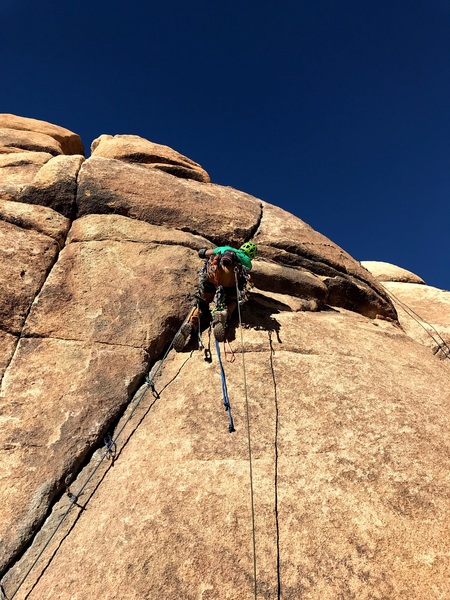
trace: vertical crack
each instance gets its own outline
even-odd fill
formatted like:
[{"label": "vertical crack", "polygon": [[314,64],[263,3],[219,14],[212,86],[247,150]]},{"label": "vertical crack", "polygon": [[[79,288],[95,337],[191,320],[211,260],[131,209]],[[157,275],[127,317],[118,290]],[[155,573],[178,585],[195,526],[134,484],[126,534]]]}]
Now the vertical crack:
[{"label": "vertical crack", "polygon": [[24,316],[21,328],[18,333],[10,333],[17,336],[14,350],[8,362],[5,367],[3,374],[0,378],[0,390],[2,386],[3,380],[13,361],[18,350],[19,344],[22,338],[24,328],[32,307],[39,295],[59,257],[61,251],[61,247],[57,241],[50,238],[54,241],[56,248],[55,255],[43,275],[41,285],[37,289],[34,298],[32,299]]},{"label": "vertical crack", "polygon": [[263,205],[264,204],[260,203],[260,213],[258,218],[255,224],[251,229],[248,236],[245,240],[246,242],[252,240],[256,235],[257,234],[261,224],[263,218],[264,208],[263,210]]},{"label": "vertical crack", "polygon": [[[39,296],[51,272],[58,260],[61,252],[65,247],[68,234],[73,222],[73,218],[69,218],[69,226],[64,236],[59,240],[55,239],[48,235],[47,236],[55,242],[56,246],[55,255],[43,275],[42,283],[36,291],[35,295],[29,306],[27,311],[24,317],[21,329],[18,333],[7,332],[17,336],[15,347],[8,362],[5,367],[3,374],[0,377],[0,391],[2,386],[3,380],[10,366],[13,361],[18,349],[19,343],[22,338],[23,331],[32,307],[36,300]],[[74,187],[72,204],[72,208],[76,206],[79,183],[79,176],[81,169],[82,163],[81,163],[74,179]],[[16,226],[20,227],[20,225],[15,222]],[[46,234],[41,231],[42,235],[46,235]]]},{"label": "vertical crack", "polygon": [[[23,338],[24,329],[33,306],[39,296],[59,258],[61,252],[65,247],[68,234],[72,224],[72,219],[68,219],[67,231],[61,231],[61,236],[57,239],[41,231],[40,233],[50,239],[54,244],[54,253],[49,262],[41,273],[41,280],[38,284],[34,296],[31,300],[23,317],[23,320],[20,329],[13,335],[17,336],[14,349],[8,361],[0,378],[0,392],[3,392],[3,384],[5,380],[5,376],[10,372],[13,363],[19,350],[20,342]],[[78,179],[79,169],[75,178],[75,189],[73,193],[73,201],[75,201],[78,185]],[[34,531],[30,534],[32,538],[39,529],[45,517],[43,517],[42,521],[36,524]],[[15,555],[11,555],[9,565],[5,566],[7,571],[12,561],[16,560]],[[19,554],[23,552],[24,545],[17,550]]]},{"label": "vertical crack", "polygon": [[[64,238],[64,245],[60,245],[55,239],[54,241],[56,248],[55,254],[52,261],[51,261],[43,275],[41,285],[37,288],[36,293],[32,301],[31,301],[25,314],[21,328],[17,335],[17,339],[15,347],[10,359],[6,366],[3,374],[0,378],[0,389],[4,378],[16,354],[21,340],[23,336],[23,331],[26,325],[27,320],[33,305],[40,294],[51,272],[58,260],[60,253],[65,246],[65,240],[67,239],[68,231]],[[70,226],[68,230],[69,232]]]},{"label": "vertical crack", "polygon": [[268,331],[270,351],[270,356],[269,358],[273,384],[275,409],[275,424],[274,447],[275,458],[274,471],[274,506],[276,530],[277,573],[277,600],[280,600],[281,596],[281,579],[280,556],[280,538],[279,523],[278,500],[278,444],[279,422],[279,411],[277,391],[277,384],[275,374],[273,357],[275,353],[272,340],[272,331]]}]

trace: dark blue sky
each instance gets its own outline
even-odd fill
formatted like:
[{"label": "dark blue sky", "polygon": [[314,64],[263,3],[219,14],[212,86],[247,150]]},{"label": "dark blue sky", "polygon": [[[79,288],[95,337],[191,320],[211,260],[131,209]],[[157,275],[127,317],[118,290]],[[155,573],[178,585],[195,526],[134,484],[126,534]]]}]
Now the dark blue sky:
[{"label": "dark blue sky", "polygon": [[163,2],[100,0],[2,0],[0,6],[1,94],[0,111],[51,121],[79,133],[88,152],[91,141],[101,134],[132,133],[170,146],[200,163],[210,174],[213,182],[234,187],[282,207],[300,217],[360,260],[379,260],[393,263],[418,273],[428,284],[450,290],[449,226],[450,222],[450,0],[324,0],[258,1],[167,0]]}]

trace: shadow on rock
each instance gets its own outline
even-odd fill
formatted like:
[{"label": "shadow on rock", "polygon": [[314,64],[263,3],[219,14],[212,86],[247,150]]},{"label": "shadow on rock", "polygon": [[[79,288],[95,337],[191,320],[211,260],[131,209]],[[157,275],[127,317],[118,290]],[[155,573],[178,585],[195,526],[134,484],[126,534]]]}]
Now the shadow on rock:
[{"label": "shadow on rock", "polygon": [[[279,343],[282,343],[279,335],[280,327],[280,323],[272,316],[281,312],[292,311],[288,305],[276,300],[257,293],[252,293],[250,300],[241,307],[241,312],[242,324],[244,328],[249,328],[271,332],[275,332]],[[227,338],[230,342],[236,339],[236,329],[239,325],[238,314],[236,310],[227,328]]]},{"label": "shadow on rock", "polygon": [[[252,293],[251,298],[241,308],[241,316],[243,328],[249,328],[271,332],[275,332],[278,342],[282,343],[279,335],[280,325],[272,315],[287,311],[292,311],[290,306],[279,301],[262,295],[258,293]],[[211,315],[202,315],[201,326],[203,349],[206,350],[206,356],[210,356],[211,347],[215,344],[214,335],[210,328],[211,322]],[[226,341],[231,342],[236,339],[236,331],[239,326],[239,318],[237,309],[236,309],[227,325],[226,332]],[[189,352],[193,350],[199,349],[198,334],[194,331],[189,340],[183,349],[183,352]]]}]

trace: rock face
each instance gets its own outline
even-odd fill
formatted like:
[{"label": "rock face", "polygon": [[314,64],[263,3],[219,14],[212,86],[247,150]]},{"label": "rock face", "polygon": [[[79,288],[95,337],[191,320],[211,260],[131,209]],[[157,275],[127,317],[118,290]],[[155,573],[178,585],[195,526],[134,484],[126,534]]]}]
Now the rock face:
[{"label": "rock face", "polygon": [[161,170],[181,178],[192,179],[207,183],[211,182],[207,172],[197,163],[166,146],[153,143],[135,135],[102,135],[93,142],[91,146],[92,156],[121,160],[127,162]]},{"label": "rock face", "polygon": [[417,275],[395,266],[374,261],[368,261],[360,263],[380,280],[394,303],[403,329],[411,337],[422,344],[429,346],[437,356],[444,359],[450,356],[450,292],[426,285],[424,281]]},{"label": "rock face", "polygon": [[77,191],[78,172],[84,159],[84,150],[80,137],[69,130],[44,122],[3,113],[0,117],[0,201],[13,201],[44,206],[54,209],[65,216],[72,218],[74,214],[74,208]]},{"label": "rock face", "polygon": [[30,149],[32,142],[36,135],[45,136],[54,140],[60,149],[60,153],[71,155],[76,154],[84,155],[84,149],[80,137],[76,134],[62,127],[39,120],[8,114],[0,114],[0,128],[12,132],[23,132],[16,135],[21,135],[26,149]]},{"label": "rock face", "polygon": [[408,283],[425,284],[425,282],[418,276],[407,270],[385,262],[377,261],[362,261],[361,265],[374,275],[380,282],[397,282]]},{"label": "rock face", "polygon": [[[444,343],[450,330],[448,293],[427,286],[414,275],[356,260],[301,220],[248,194],[213,184],[201,166],[174,151],[134,136],[101,136],[93,144],[93,156],[85,161],[76,135],[48,124],[3,114],[0,126],[21,135],[5,134],[0,162],[0,380],[0,575],[7,598],[25,599],[163,598],[236,599],[256,597],[260,599],[445,598],[450,580],[448,454],[450,393],[448,384],[449,366],[445,342],[438,350],[409,324],[409,307],[437,327]],[[261,250],[253,269],[254,292],[228,330],[229,345],[222,357],[235,429],[230,435],[218,359],[206,329],[203,333],[204,354],[194,339],[181,354],[170,351],[171,341],[189,308],[201,264],[196,249],[225,243],[237,246],[252,238]],[[57,146],[35,149],[40,135],[51,138]]]}]

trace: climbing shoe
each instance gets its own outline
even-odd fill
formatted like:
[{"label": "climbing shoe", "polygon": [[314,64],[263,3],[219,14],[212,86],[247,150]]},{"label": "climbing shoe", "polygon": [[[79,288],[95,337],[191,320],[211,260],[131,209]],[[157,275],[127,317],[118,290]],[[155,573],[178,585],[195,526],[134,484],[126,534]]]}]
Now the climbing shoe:
[{"label": "climbing shoe", "polygon": [[227,316],[228,316],[227,310],[223,310],[214,312],[212,317],[213,331],[215,339],[219,342],[225,341],[225,333]]},{"label": "climbing shoe", "polygon": [[221,323],[219,322],[214,325],[213,330],[215,339],[219,342],[221,342],[225,340],[225,326]]},{"label": "climbing shoe", "polygon": [[175,336],[173,342],[173,347],[176,352],[181,352],[183,349],[192,332],[193,327],[192,327],[191,323],[185,322],[181,327]]}]

